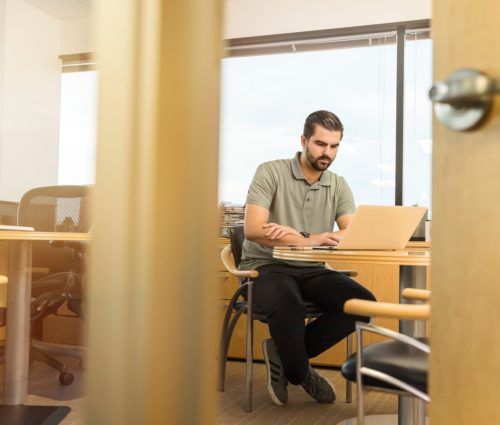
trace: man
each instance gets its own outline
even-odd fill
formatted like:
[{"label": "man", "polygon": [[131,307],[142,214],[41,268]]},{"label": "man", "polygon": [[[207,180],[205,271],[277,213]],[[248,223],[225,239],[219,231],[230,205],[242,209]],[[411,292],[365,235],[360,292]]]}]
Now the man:
[{"label": "man", "polygon": [[[343,312],[343,303],[352,298],[375,300],[374,296],[365,288],[347,276],[326,268],[323,263],[313,263],[275,260],[272,256],[272,247],[290,244],[300,246],[337,245],[350,221],[355,210],[352,192],[343,178],[327,170],[337,155],[343,134],[343,126],[336,114],[326,111],[316,111],[307,117],[301,138],[302,152],[298,152],[293,159],[273,161],[261,164],[258,168],[248,192],[245,219],[245,238],[240,270],[256,269],[260,273],[254,284],[254,303],[267,314],[271,338],[262,343],[268,374],[267,387],[273,401],[280,406],[286,404],[288,398],[287,383],[301,386],[318,402],[333,403],[335,399],[334,388],[330,382],[316,373],[309,365],[309,359],[318,355],[340,341],[354,331],[356,321],[364,318],[348,315]],[[304,300],[315,302],[323,308],[325,314],[305,326]],[[338,225],[339,231],[333,232],[334,222]]]}]

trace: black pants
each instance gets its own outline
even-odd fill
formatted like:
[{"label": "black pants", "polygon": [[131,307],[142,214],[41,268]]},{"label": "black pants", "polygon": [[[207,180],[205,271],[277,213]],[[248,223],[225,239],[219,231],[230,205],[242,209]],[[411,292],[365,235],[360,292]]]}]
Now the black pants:
[{"label": "black pants", "polygon": [[[259,277],[255,279],[254,290],[254,304],[264,311],[267,317],[271,336],[275,343],[284,367],[286,377],[292,385],[302,383],[308,370],[309,359],[318,355],[348,336],[355,328],[355,321],[366,321],[367,318],[345,314],[342,307],[346,301],[353,298],[376,300],[372,293],[352,279],[340,273],[321,267],[304,268],[285,265],[267,265],[258,268]],[[306,326],[304,300],[315,302],[326,311],[323,315]]]}]

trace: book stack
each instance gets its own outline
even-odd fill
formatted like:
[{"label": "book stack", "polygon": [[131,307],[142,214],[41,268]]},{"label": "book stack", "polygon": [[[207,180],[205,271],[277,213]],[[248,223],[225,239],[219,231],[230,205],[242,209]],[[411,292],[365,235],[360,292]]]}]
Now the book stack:
[{"label": "book stack", "polygon": [[223,202],[219,204],[219,212],[220,234],[221,237],[230,237],[229,228],[237,226],[242,226],[244,223],[245,209],[245,205],[240,205],[232,204],[227,202]]}]

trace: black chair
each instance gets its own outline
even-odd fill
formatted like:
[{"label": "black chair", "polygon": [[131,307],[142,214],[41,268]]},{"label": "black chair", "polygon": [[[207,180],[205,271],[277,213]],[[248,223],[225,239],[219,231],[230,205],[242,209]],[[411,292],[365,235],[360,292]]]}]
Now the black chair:
[{"label": "black chair", "polygon": [[[258,277],[258,271],[254,270],[248,271],[242,271],[237,268],[241,260],[243,243],[245,238],[243,226],[237,226],[230,229],[230,244],[222,250],[221,257],[223,263],[228,272],[240,279],[240,285],[233,295],[227,307],[222,326],[220,342],[218,388],[219,392],[225,390],[225,373],[229,346],[234,329],[239,319],[243,314],[247,314],[246,345],[246,394],[245,411],[252,412],[252,385],[253,347],[253,321],[258,320],[267,324],[267,319],[263,311],[252,303],[253,295],[253,279]],[[306,320],[313,320],[324,313],[316,303],[305,301]],[[346,402],[350,403],[352,399],[352,389],[350,381],[346,381]],[[351,335],[347,339],[347,356],[351,355]],[[356,276],[358,272],[350,271],[338,271],[352,277]]]},{"label": "black chair", "polygon": [[[357,425],[363,425],[365,420],[363,404],[364,392],[371,390],[381,391],[393,393],[414,398],[412,417],[414,425],[425,425],[425,403],[430,401],[428,390],[428,366],[430,349],[428,337],[415,338],[384,328],[374,325],[373,317],[387,317],[404,320],[424,320],[429,318],[431,308],[427,305],[419,305],[380,303],[362,300],[350,300],[345,304],[344,309],[347,313],[370,317],[373,319],[368,323],[358,322],[356,326],[357,347],[363,347],[363,332],[373,333],[384,336],[390,339],[364,347],[353,355],[342,365],[341,373],[348,380],[357,383]],[[403,291],[403,297],[424,301],[428,298],[429,292],[410,289]],[[410,412],[404,412],[400,410],[399,414],[408,418]],[[371,416],[371,423],[378,423],[375,417]],[[352,423],[348,421],[344,424]]]},{"label": "black chair", "polygon": [[[84,347],[44,342],[40,340],[42,322],[45,317],[51,314],[57,315],[59,309],[64,303],[77,316],[83,319],[82,297],[85,275],[85,244],[78,242],[35,241],[32,246],[32,260],[33,274],[32,278],[31,331],[30,362],[41,361],[60,372],[59,379],[62,384],[67,385],[71,384],[74,378],[67,366],[51,355],[62,355],[76,357],[82,361],[84,354]],[[38,231],[87,233],[90,227],[89,204],[90,190],[88,186],[47,186],[33,189],[25,193],[20,201],[18,209],[18,225],[32,227]]]}]

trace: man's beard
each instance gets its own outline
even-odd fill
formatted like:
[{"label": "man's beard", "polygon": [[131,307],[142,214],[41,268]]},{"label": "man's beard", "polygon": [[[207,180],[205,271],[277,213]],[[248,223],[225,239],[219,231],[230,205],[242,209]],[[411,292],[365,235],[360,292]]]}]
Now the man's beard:
[{"label": "man's beard", "polygon": [[[311,166],[313,168],[318,171],[325,171],[331,164],[335,158],[330,158],[326,156],[322,156],[317,158],[314,158],[307,147],[306,148],[305,150],[306,158]],[[325,160],[329,162],[325,165],[321,164],[322,163],[318,162],[322,160]]]}]

